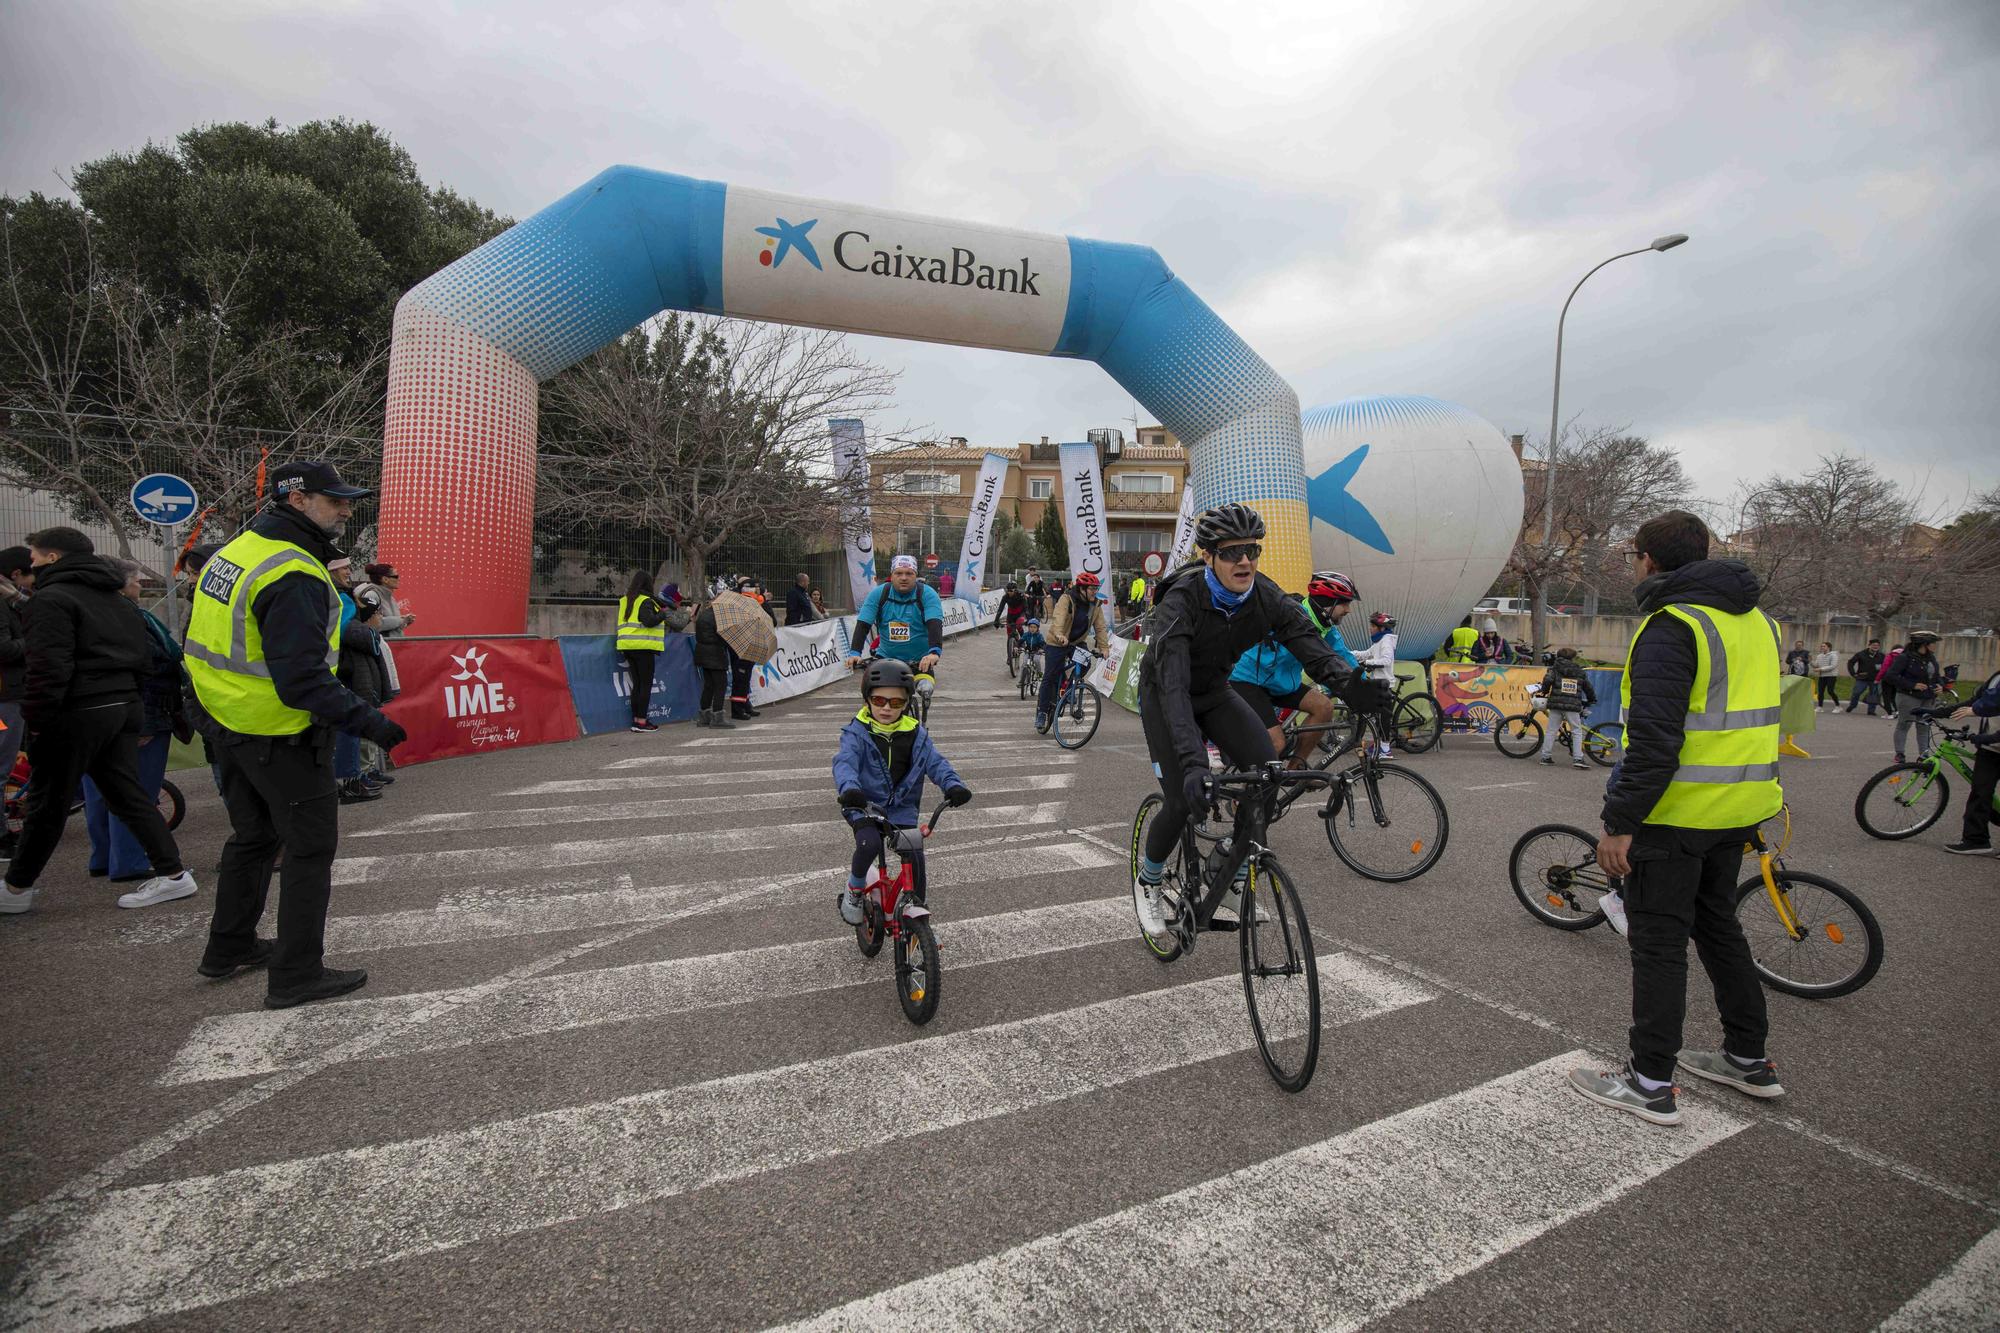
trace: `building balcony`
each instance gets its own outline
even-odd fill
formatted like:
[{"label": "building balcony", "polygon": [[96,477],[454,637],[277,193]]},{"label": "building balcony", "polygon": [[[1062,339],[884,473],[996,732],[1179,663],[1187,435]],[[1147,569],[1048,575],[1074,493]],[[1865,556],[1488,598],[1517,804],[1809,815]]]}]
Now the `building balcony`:
[{"label": "building balcony", "polygon": [[1106,490],[1107,511],[1112,513],[1178,513],[1179,500],[1177,495],[1169,493]]}]

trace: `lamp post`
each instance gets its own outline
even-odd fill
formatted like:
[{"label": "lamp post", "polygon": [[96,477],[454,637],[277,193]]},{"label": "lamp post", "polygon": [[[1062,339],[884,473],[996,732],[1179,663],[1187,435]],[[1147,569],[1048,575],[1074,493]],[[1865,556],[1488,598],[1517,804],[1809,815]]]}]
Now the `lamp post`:
[{"label": "lamp post", "polygon": [[[1551,422],[1544,468],[1544,552],[1553,547],[1554,540],[1554,477],[1558,434],[1563,332],[1568,308],[1579,290],[1596,272],[1616,260],[1653,251],[1664,252],[1683,244],[1689,239],[1686,234],[1675,233],[1657,238],[1646,247],[1614,255],[1599,263],[1583,275],[1566,298],[1559,318],[1556,348]],[[1546,576],[1538,588],[1536,616],[1545,626],[1548,606]]]}]

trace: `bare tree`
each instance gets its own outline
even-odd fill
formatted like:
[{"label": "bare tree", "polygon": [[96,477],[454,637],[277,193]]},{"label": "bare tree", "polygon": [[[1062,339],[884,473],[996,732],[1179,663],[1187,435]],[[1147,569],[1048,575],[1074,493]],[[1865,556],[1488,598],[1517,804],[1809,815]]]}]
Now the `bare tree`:
[{"label": "bare tree", "polygon": [[837,523],[839,491],[831,472],[827,417],[865,415],[887,409],[897,375],[864,359],[840,333],[671,313],[625,336],[549,384],[540,476],[543,514],[655,531],[679,545],[691,586],[705,585],[708,558],[739,533]]},{"label": "bare tree", "polygon": [[1537,647],[1548,642],[1548,626],[1542,609],[1544,592],[1558,584],[1581,585],[1595,592],[1621,563],[1612,547],[1650,516],[1684,503],[1691,487],[1677,456],[1622,427],[1598,427],[1564,431],[1556,452],[1555,520],[1552,534],[1541,531],[1547,467],[1531,468],[1525,476],[1525,519],[1507,570],[1520,580],[1534,607],[1531,631]]}]

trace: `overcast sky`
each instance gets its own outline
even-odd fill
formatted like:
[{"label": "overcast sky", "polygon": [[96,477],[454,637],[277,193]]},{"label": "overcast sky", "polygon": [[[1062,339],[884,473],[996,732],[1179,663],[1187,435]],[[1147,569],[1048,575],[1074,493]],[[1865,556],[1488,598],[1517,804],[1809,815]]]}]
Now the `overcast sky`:
[{"label": "overcast sky", "polygon": [[[215,120],[368,118],[393,133],[427,177],[520,218],[615,162],[890,208],[1150,245],[1293,384],[1307,407],[1362,393],[1424,393],[1466,404],[1508,432],[1547,433],[1555,319],[1570,285],[1599,259],[1681,230],[1689,245],[1620,261],[1591,280],[1571,310],[1564,357],[1563,417],[1630,428],[1678,449],[1708,495],[1836,448],[1864,453],[1944,507],[2000,481],[2000,290],[1992,248],[2000,215],[2000,3],[1346,4],[643,4],[333,0],[293,7],[267,0],[4,0],[0,24],[0,191],[55,190],[73,164]],[[1135,404],[1091,365],[871,339],[871,352],[902,371],[902,415],[988,445],[1129,423]]]}]

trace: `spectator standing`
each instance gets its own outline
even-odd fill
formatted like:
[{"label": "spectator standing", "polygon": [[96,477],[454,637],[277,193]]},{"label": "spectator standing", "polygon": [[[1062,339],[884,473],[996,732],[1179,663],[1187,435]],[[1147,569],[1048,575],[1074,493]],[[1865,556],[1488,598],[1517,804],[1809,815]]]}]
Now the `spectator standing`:
[{"label": "spectator standing", "polygon": [[364,568],[366,580],[352,588],[352,595],[357,601],[365,595],[374,594],[380,599],[380,609],[375,626],[378,634],[384,639],[402,637],[407,629],[414,628],[415,612],[405,610],[395,595],[400,586],[400,575],[391,563],[373,563]]},{"label": "spectator standing", "polygon": [[[34,584],[31,554],[25,545],[0,550],[0,727],[0,781],[12,771],[24,734],[21,706],[26,663],[24,612]],[[0,827],[0,861],[11,857],[17,840],[11,829]]]},{"label": "spectator standing", "polygon": [[1908,695],[1909,703],[1897,712],[1893,735],[1894,758],[1897,763],[1905,762],[1905,741],[1912,724],[1916,727],[1920,756],[1931,748],[1931,710],[1938,701],[1943,675],[1935,656],[1939,635],[1929,631],[1917,631],[1911,635],[1907,648],[1893,659],[1885,683],[1892,686],[1899,699]]},{"label": "spectator standing", "polygon": [[786,605],[785,626],[810,624],[823,618],[823,613],[815,604],[808,573],[801,572],[796,575],[793,587],[788,591]]},{"label": "spectator standing", "polygon": [[693,660],[702,677],[702,688],[697,726],[734,729],[735,723],[724,709],[733,654],[720,635],[716,622],[713,601],[702,605],[693,622],[694,635]]},{"label": "spectator standing", "polygon": [[21,708],[34,768],[25,796],[24,824],[0,894],[0,913],[25,913],[35,905],[35,883],[60,842],[82,777],[93,778],[109,810],[123,821],[141,844],[154,874],[122,905],[139,906],[192,896],[197,888],[159,811],[138,779],[139,677],[151,669],[153,651],[148,630],[135,604],[121,594],[127,579],[94,552],[90,539],[76,529],[56,526],[29,536],[36,591],[25,621],[25,675]]},{"label": "spectator standing", "polygon": [[[402,694],[392,646],[379,627],[388,613],[386,608],[395,603],[379,585],[370,585],[356,591],[357,617],[373,608],[374,615],[369,623],[376,631],[374,645],[381,682],[379,708],[398,698]],[[372,788],[386,787],[397,780],[387,771],[395,766],[389,752],[364,734],[359,740],[360,782]]]},{"label": "spectator standing", "polygon": [[[1971,787],[1964,813],[1960,840],[1945,847],[1947,852],[1963,855],[1992,855],[1991,827],[1995,821],[1992,802],[2000,774],[2000,733],[1984,723],[1973,739],[1976,751]],[[1969,705],[1955,711],[1950,718],[1955,721],[1964,721],[1976,716],[1983,719],[2000,718],[2000,671],[1988,677]]]},{"label": "spectator standing", "polygon": [[651,692],[659,658],[665,647],[665,610],[651,592],[651,574],[646,570],[634,570],[619,604],[615,646],[626,666],[631,713],[630,732],[641,733],[657,731],[659,726],[649,718]]},{"label": "spectator standing", "polygon": [[1443,649],[1444,659],[1449,663],[1468,664],[1473,661],[1472,650],[1479,637],[1478,631],[1473,629],[1471,615],[1467,614],[1459,626],[1453,629]]},{"label": "spectator standing", "polygon": [[818,619],[827,619],[830,614],[824,601],[821,589],[816,587],[811,590],[810,599]]},{"label": "spectator standing", "polygon": [[1885,660],[1879,639],[1870,638],[1865,648],[1848,658],[1847,671],[1852,683],[1850,701],[1845,711],[1851,713],[1865,701],[1868,716],[1875,716],[1881,688],[1877,680]]},{"label": "spectator standing", "polygon": [[[728,652],[731,683],[730,714],[733,720],[749,720],[762,715],[761,711],[754,708],[750,702],[751,678],[753,663],[737,654],[725,641]],[[746,577],[737,581],[735,590],[758,604],[775,625],[776,621],[775,611],[754,579]]]},{"label": "spectator standing", "polygon": [[[138,608],[149,634],[150,661],[138,678],[141,717],[137,745],[137,779],[148,800],[156,806],[175,735],[192,740],[193,731],[185,712],[181,647],[164,624],[143,607]],[[90,842],[89,873],[121,884],[150,878],[147,855],[135,835],[113,814],[93,779],[84,778],[86,824]],[[126,579],[120,593],[136,606],[142,596],[141,567],[135,560],[112,558],[108,562]],[[147,899],[141,891],[122,896],[120,906],[144,907],[167,898]]]},{"label": "spectator standing", "polygon": [[[336,672],[337,681],[368,707],[379,709],[388,699],[387,679],[381,664],[379,636],[374,626],[380,615],[380,600],[371,596],[357,602],[353,617],[341,627]],[[336,777],[341,805],[381,798],[379,784],[364,782],[360,734],[342,731],[336,740]]]},{"label": "spectator standing", "polygon": [[[361,770],[360,736],[344,729],[336,733],[334,739],[334,772],[339,803],[346,804],[376,799],[380,792],[359,782]],[[337,556],[328,562],[327,569],[333,581],[340,608],[335,667],[338,674],[341,655],[348,651],[346,640],[348,627],[353,623],[357,608],[352,592],[352,566],[349,557]]]},{"label": "spectator standing", "polygon": [[1822,640],[1819,652],[1812,658],[1812,668],[1816,682],[1815,711],[1820,711],[1823,706],[1830,704],[1834,709],[1838,710],[1837,683],[1839,672],[1839,661],[1831,643]]},{"label": "spectator standing", "polygon": [[1804,677],[1811,674],[1811,655],[1808,651],[1803,640],[1796,640],[1785,660],[1785,674]]},{"label": "spectator standing", "polygon": [[950,597],[955,595],[955,587],[956,583],[955,574],[949,570],[945,570],[941,575],[938,582],[938,590],[943,597]]},{"label": "spectator standing", "polygon": [[[1628,718],[1624,756],[1607,786],[1597,860],[1608,874],[1625,877],[1621,891],[1605,897],[1607,917],[1628,937],[1632,963],[1632,1018],[1629,1061],[1619,1072],[1571,1071],[1568,1083],[1585,1098],[1659,1124],[1680,1123],[1673,1078],[1676,1064],[1689,1073],[1760,1099],[1783,1095],[1774,1068],[1765,1055],[1768,1024],[1763,988],[1734,906],[1745,842],[1754,826],[1778,813],[1784,798],[1778,779],[1780,679],[1777,626],[1758,606],[1760,586],[1747,565],[1707,558],[1710,536],[1700,518],[1672,510],[1640,526],[1630,554],[1643,621],[1629,651],[1620,697]],[[1690,938],[1713,987],[1724,1035],[1719,1051],[1683,1049],[1687,983],[1687,950]]]},{"label": "spectator standing", "polygon": [[1893,721],[1898,716],[1898,702],[1892,676],[1906,645],[1898,642],[1890,647],[1876,678],[1881,690],[1883,704],[1887,717]]}]

